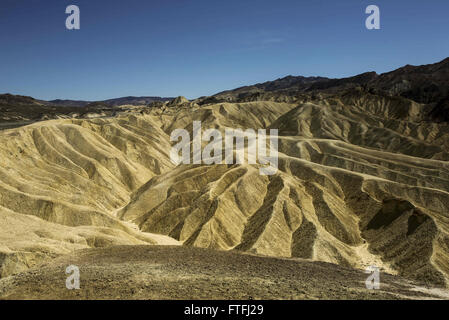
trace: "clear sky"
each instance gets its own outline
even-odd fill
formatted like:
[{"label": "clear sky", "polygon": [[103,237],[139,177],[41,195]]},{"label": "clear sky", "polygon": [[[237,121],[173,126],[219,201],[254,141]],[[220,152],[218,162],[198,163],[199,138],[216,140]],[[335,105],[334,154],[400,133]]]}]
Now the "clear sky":
[{"label": "clear sky", "polygon": [[[0,93],[22,94],[48,100],[58,98],[96,100],[132,95],[183,96],[194,98],[245,85],[271,80],[288,75],[343,77],[369,71],[385,72],[407,64],[417,65],[437,62],[449,56],[449,0],[412,1],[408,0],[306,0],[257,0],[207,0],[203,1],[173,0],[0,0]],[[381,13],[381,30],[367,30],[365,26],[365,8],[371,4],[379,5]],[[79,5],[81,13],[81,30],[67,30],[65,7],[71,4]]]}]

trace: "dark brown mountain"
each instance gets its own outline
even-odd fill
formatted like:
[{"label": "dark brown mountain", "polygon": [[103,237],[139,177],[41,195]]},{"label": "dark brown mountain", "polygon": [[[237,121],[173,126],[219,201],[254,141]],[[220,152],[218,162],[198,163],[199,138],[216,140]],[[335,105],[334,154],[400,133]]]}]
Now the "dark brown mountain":
[{"label": "dark brown mountain", "polygon": [[444,122],[449,122],[449,95],[444,98],[443,98],[433,107],[429,113],[430,117],[434,120]]},{"label": "dark brown mountain", "polygon": [[0,105],[35,105],[37,106],[42,105],[46,105],[47,103],[46,101],[38,100],[28,96],[17,95],[13,95],[8,93],[6,94],[0,94]]},{"label": "dark brown mountain", "polygon": [[75,100],[60,99],[56,99],[56,100],[47,101],[52,105],[62,106],[71,107],[81,107],[85,106],[90,103],[91,103],[91,101]]},{"label": "dark brown mountain", "polygon": [[399,95],[421,103],[435,103],[449,96],[449,58],[438,63],[419,66],[415,66],[407,65],[394,71],[382,74],[368,84],[370,87],[385,91],[392,95]]},{"label": "dark brown mountain", "polygon": [[228,100],[243,99],[252,95],[259,93],[284,91],[285,90],[293,90],[299,92],[303,92],[313,84],[315,83],[326,82],[332,79],[321,77],[313,77],[293,76],[289,75],[289,76],[275,80],[248,86],[241,87],[236,89],[224,91],[212,96],[219,100]]},{"label": "dark brown mountain", "polygon": [[283,96],[295,96],[303,94],[334,93],[347,89],[361,87],[372,93],[386,94],[392,96],[399,96],[410,99],[416,102],[433,105],[439,104],[438,110],[433,111],[433,115],[441,113],[441,105],[444,105],[449,95],[449,58],[437,63],[419,66],[415,66],[407,65],[391,72],[380,74],[380,75],[375,72],[369,72],[351,77],[338,79],[332,79],[320,77],[300,77],[288,76],[283,78],[254,85],[221,92],[211,97],[202,100],[207,102],[228,101],[238,101],[259,100],[260,98],[277,100]]}]

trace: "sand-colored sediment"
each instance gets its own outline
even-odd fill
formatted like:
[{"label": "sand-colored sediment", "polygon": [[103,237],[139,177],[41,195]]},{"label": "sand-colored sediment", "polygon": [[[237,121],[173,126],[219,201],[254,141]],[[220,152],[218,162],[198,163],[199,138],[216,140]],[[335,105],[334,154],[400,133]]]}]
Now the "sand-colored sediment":
[{"label": "sand-colored sediment", "polygon": [[[372,264],[399,276],[433,286],[446,287],[449,274],[449,164],[449,125],[422,121],[423,106],[415,103],[395,104],[391,101],[344,97],[305,103],[278,103],[274,102],[222,103],[202,106],[188,105],[155,107],[147,112],[102,119],[52,120],[0,132],[0,217],[7,220],[0,225],[0,266],[2,276],[8,276],[76,249],[106,247],[113,245],[170,244],[224,250],[235,250],[283,258],[300,258],[337,264],[344,267],[361,269]],[[274,176],[260,176],[258,165],[182,165],[175,167],[169,158],[171,130],[179,128],[192,129],[193,120],[201,120],[204,128],[279,128],[279,170]]]}]

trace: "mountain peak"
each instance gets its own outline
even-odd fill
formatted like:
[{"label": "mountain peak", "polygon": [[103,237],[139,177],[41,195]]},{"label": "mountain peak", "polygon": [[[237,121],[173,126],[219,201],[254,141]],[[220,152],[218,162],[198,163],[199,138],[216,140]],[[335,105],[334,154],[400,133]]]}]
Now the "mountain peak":
[{"label": "mountain peak", "polygon": [[184,104],[189,103],[189,100],[183,96],[179,96],[173,100],[170,102],[169,102],[168,106],[173,106],[180,105]]}]

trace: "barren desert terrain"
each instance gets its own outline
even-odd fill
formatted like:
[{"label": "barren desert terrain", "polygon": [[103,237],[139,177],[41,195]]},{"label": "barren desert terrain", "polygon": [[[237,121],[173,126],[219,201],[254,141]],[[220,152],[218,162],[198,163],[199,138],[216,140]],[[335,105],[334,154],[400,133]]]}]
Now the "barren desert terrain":
[{"label": "barren desert terrain", "polygon": [[[296,82],[291,79],[228,92],[191,101],[184,98],[138,106],[122,106],[113,112],[75,115],[53,113],[45,120],[0,131],[0,298],[36,299],[98,299],[179,299],[216,298],[311,299],[448,298],[449,265],[449,124],[441,115],[445,107],[438,96],[425,101],[409,86],[413,93],[391,92],[384,87],[396,77],[390,74],[342,80],[336,83],[320,79]],[[175,129],[192,130],[192,121],[201,121],[204,129],[213,128],[224,131],[228,128],[278,129],[279,161],[277,174],[269,176],[259,175],[259,164],[174,164],[170,159],[170,134]],[[65,289],[65,266],[74,264],[80,267],[82,289],[73,291]],[[381,268],[381,290],[366,290],[364,269],[372,264]],[[449,69],[447,60],[428,67],[436,79]],[[406,71],[412,84],[420,70],[407,67]]]}]

